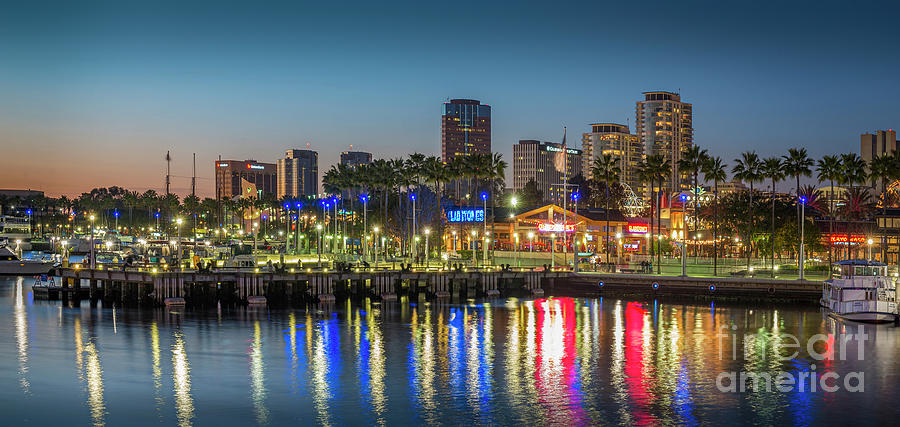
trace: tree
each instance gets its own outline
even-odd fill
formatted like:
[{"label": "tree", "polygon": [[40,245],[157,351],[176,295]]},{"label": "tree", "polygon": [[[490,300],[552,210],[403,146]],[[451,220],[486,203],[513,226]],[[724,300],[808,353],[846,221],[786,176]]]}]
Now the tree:
[{"label": "tree", "polygon": [[540,205],[544,202],[544,198],[543,191],[539,189],[535,180],[531,177],[523,187],[521,194],[521,201],[525,207],[536,207]]},{"label": "tree", "polygon": [[[657,234],[661,229],[661,216],[659,209],[662,190],[662,181],[668,176],[671,171],[671,163],[661,154],[654,154],[646,157],[642,163],[638,165],[638,175],[643,182],[647,183],[652,197],[654,189],[653,185],[657,184],[657,190],[655,196],[651,202],[651,245],[650,249],[652,255],[654,240],[658,246],[661,236],[653,237],[653,223],[654,203],[657,217]],[[657,249],[657,274],[661,274],[661,254]]]},{"label": "tree", "polygon": [[[696,191],[699,185],[698,180],[698,176],[703,167],[707,163],[709,156],[707,150],[701,149],[696,145],[692,145],[682,153],[681,158],[678,162],[678,166],[681,173],[685,173],[692,176],[692,186],[691,193],[693,194],[694,206],[694,225],[693,230],[695,233],[698,229],[698,225],[696,212],[699,210],[699,196]],[[685,230],[688,228],[685,222]]]},{"label": "tree", "polygon": [[[833,264],[833,245],[830,238],[834,233],[834,201],[835,197],[834,192],[834,186],[836,181],[841,181],[842,177],[842,166],[840,157],[827,155],[818,161],[816,169],[819,182],[828,181],[829,183],[828,211],[829,225],[829,241],[828,245],[829,255],[829,265]],[[829,278],[832,277],[830,267],[829,269]]]},{"label": "tree", "polygon": [[726,166],[719,157],[710,157],[704,164],[702,170],[704,175],[704,179],[708,182],[713,180],[714,186],[714,228],[713,233],[714,239],[714,276],[717,275],[718,249],[718,203],[719,199],[718,190],[718,183],[725,180],[727,178],[725,170]]},{"label": "tree", "polygon": [[[874,181],[880,181],[881,194],[879,198],[882,211],[882,215],[886,217],[886,210],[888,202],[887,196],[888,194],[887,181],[900,176],[900,169],[896,163],[893,155],[889,154],[883,154],[873,158],[869,166],[870,171],[869,176],[875,188]],[[881,237],[882,261],[886,263],[887,257],[887,239],[885,231],[885,227],[881,227]]]},{"label": "tree", "polygon": [[[856,191],[856,184],[863,185],[867,182],[868,178],[867,168],[868,164],[857,153],[841,154],[842,172],[842,179],[849,187],[848,201],[855,198],[862,203],[861,197],[864,195],[866,200],[871,196],[868,192],[863,193]],[[849,235],[851,231],[855,231],[856,227],[853,227],[852,216],[844,216],[849,221],[847,234],[849,240]],[[851,245],[847,244],[847,258],[850,259],[850,253]],[[845,209],[844,212],[853,212],[855,211]]]},{"label": "tree", "polygon": [[[792,148],[788,150],[788,155],[782,157],[784,161],[783,165],[786,175],[794,177],[796,182],[795,193],[799,198],[800,185],[799,180],[801,176],[810,177],[813,164],[813,160],[808,157],[806,148]],[[799,204],[796,205],[797,228],[800,229],[801,213],[801,208]],[[799,256],[797,259],[799,269]]]},{"label": "tree", "polygon": [[609,206],[609,187],[613,184],[619,182],[620,169],[619,158],[607,153],[599,156],[594,160],[591,171],[594,180],[605,185],[606,198],[605,212],[606,220],[605,249],[607,261],[607,268],[609,271],[610,265],[610,254],[609,245],[610,229]]},{"label": "tree", "polygon": [[777,157],[771,157],[762,161],[760,170],[763,177],[771,179],[771,219],[769,240],[771,252],[771,277],[774,278],[775,232],[775,203],[777,198],[776,185],[778,181],[784,179],[785,175],[782,161]]},{"label": "tree", "polygon": [[762,164],[757,154],[751,151],[742,153],[740,158],[734,160],[736,164],[733,168],[732,172],[736,178],[749,183],[749,193],[750,199],[749,203],[750,211],[748,212],[749,222],[746,246],[747,266],[748,272],[750,267],[750,259],[753,248],[753,230],[755,226],[755,214],[753,210],[754,181],[760,181],[763,176],[761,172]]}]

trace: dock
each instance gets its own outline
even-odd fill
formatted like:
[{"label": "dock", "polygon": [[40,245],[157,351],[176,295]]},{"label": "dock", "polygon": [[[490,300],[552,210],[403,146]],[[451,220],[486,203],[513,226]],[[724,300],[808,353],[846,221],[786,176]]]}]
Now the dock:
[{"label": "dock", "polygon": [[489,296],[505,296],[525,297],[543,294],[545,289],[552,288],[555,280],[566,280],[572,273],[560,271],[535,271],[528,269],[493,269],[470,271],[418,271],[402,270],[338,272],[334,271],[263,272],[257,270],[200,272],[196,271],[136,271],[108,269],[65,268],[57,272],[61,278],[60,297],[83,298],[126,306],[164,306],[167,299],[180,298],[189,306],[241,305],[263,301],[270,306],[287,307],[340,299],[393,299],[403,296],[426,299],[449,298],[467,299]]}]

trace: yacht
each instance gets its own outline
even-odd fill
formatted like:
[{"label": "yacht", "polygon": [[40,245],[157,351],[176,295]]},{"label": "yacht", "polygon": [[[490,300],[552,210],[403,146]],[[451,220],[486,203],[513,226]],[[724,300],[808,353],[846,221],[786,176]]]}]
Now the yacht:
[{"label": "yacht", "polygon": [[896,280],[888,276],[886,264],[878,262],[863,260],[847,260],[834,263],[834,269],[840,272],[840,278],[826,280],[823,286],[822,297],[820,301],[830,315],[852,321],[867,322],[886,322],[894,320],[898,314],[897,305]]},{"label": "yacht", "polygon": [[0,215],[0,245],[4,245],[24,250],[31,250],[31,229],[29,221],[27,217],[20,217]]},{"label": "yacht", "polygon": [[17,254],[7,247],[0,247],[0,275],[15,275],[22,276],[47,274],[54,266],[54,262],[40,259],[36,260],[29,260],[21,259]]}]

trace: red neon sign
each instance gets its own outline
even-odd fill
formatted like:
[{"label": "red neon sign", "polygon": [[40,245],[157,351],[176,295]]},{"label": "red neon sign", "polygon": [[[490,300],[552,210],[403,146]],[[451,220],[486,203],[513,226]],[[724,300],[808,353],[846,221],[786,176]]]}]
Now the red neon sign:
[{"label": "red neon sign", "polygon": [[829,237],[829,241],[833,244],[848,244],[848,239],[850,244],[861,244],[865,242],[865,236],[861,235],[857,235],[837,234],[830,234]]},{"label": "red neon sign", "polygon": [[575,224],[563,224],[555,223],[539,222],[538,225],[538,230],[541,232],[575,232]]},{"label": "red neon sign", "polygon": [[649,232],[649,225],[640,223],[629,223],[627,226],[627,232],[632,233],[645,234]]}]

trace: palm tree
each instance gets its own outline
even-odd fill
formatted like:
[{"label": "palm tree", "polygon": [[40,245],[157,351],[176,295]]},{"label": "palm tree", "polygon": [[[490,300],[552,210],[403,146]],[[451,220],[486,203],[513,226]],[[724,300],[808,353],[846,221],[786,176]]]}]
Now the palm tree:
[{"label": "palm tree", "polygon": [[[856,184],[864,185],[868,181],[867,162],[855,153],[841,154],[842,170],[842,178],[845,183],[849,185],[849,189],[850,193],[855,194]],[[848,234],[847,258],[850,259],[850,249],[849,238],[853,223],[853,219],[847,216],[848,222],[847,236]],[[856,212],[853,209],[845,212]],[[867,191],[865,195],[867,198],[869,195]],[[862,198],[862,193],[857,194]],[[853,196],[849,200],[854,201]],[[855,217],[859,219],[862,217]]]},{"label": "palm tree", "polygon": [[[869,176],[872,181],[880,180],[880,190],[881,188],[880,202],[882,209],[882,215],[886,217],[886,211],[888,200],[887,181],[898,176],[898,169],[893,155],[889,154],[883,154],[873,158],[869,165]],[[887,244],[885,231],[885,227],[881,227],[881,233],[882,262],[886,262],[887,256]]]},{"label": "palm tree", "polygon": [[597,157],[594,161],[591,171],[593,180],[599,183],[603,183],[605,188],[605,206],[606,224],[605,247],[607,262],[607,272],[610,268],[610,252],[609,248],[610,228],[609,205],[609,187],[614,183],[618,183],[621,169],[620,164],[620,158],[612,156],[614,155],[607,153]]},{"label": "palm tree", "polygon": [[783,170],[783,164],[780,158],[776,157],[771,157],[763,160],[761,166],[760,171],[763,177],[771,179],[772,186],[771,189],[771,226],[769,240],[771,252],[771,262],[770,275],[774,278],[775,241],[775,217],[776,187],[777,182],[785,178],[785,174]]},{"label": "palm tree", "polygon": [[[661,236],[653,237],[653,208],[654,202],[656,207],[657,221],[657,234],[661,228],[661,216],[659,209],[661,198],[663,180],[671,173],[672,165],[662,154],[654,154],[646,157],[644,161],[640,164],[638,174],[642,180],[648,183],[651,195],[654,200],[651,201],[651,255],[652,257],[653,241],[657,239],[657,274],[661,274],[661,252],[660,243]],[[652,196],[654,183],[658,184],[655,197]]]},{"label": "palm tree", "polygon": [[[834,233],[834,216],[835,212],[834,201],[834,189],[835,181],[842,181],[842,166],[840,158],[836,156],[825,155],[818,163],[816,169],[819,182],[829,181],[829,203],[828,207],[829,217],[829,266],[833,261],[833,245],[831,237]],[[833,276],[829,267],[829,279]]]},{"label": "palm tree", "polygon": [[718,242],[718,183],[725,180],[727,177],[725,168],[727,167],[722,161],[720,157],[709,157],[703,166],[702,170],[704,175],[704,178],[708,183],[711,179],[714,183],[714,228],[713,232],[714,240],[714,276],[717,276]]},{"label": "palm tree", "polygon": [[751,151],[742,153],[740,158],[734,160],[736,164],[732,169],[734,177],[749,183],[749,209],[748,214],[750,218],[747,236],[746,253],[748,274],[750,267],[750,259],[753,248],[753,237],[755,225],[755,215],[753,202],[754,184],[755,181],[760,181],[763,176],[761,172],[761,168],[762,164],[757,154]]},{"label": "palm tree", "polygon": [[[679,172],[692,175],[693,181],[693,185],[691,191],[693,195],[694,205],[694,223],[693,231],[696,232],[698,227],[699,195],[696,191],[698,187],[698,176],[704,165],[707,161],[709,156],[707,150],[698,148],[700,146],[692,145],[681,154],[681,158],[678,162]],[[687,228],[685,223],[685,229]]]},{"label": "palm tree", "polygon": [[[783,165],[786,175],[794,177],[796,182],[795,194],[799,199],[800,185],[799,180],[801,176],[810,177],[812,173],[811,168],[813,165],[813,160],[808,157],[806,148],[792,148],[788,150],[788,155],[782,157],[784,161]],[[801,227],[801,208],[800,204],[796,204],[797,218],[797,223],[798,231]],[[799,255],[797,261],[798,268],[800,267],[799,262]]]}]

